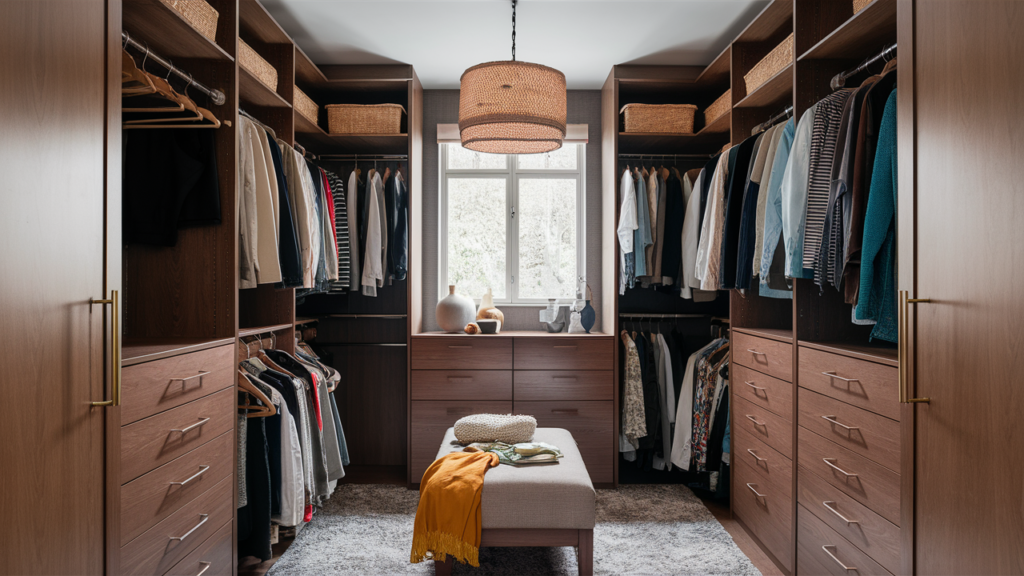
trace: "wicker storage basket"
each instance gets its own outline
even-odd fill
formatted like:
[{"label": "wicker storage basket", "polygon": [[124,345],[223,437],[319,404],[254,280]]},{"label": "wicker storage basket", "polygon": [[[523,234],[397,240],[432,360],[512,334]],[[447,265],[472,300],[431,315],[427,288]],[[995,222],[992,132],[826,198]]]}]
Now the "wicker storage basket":
[{"label": "wicker storage basket", "polygon": [[293,105],[295,110],[313,124],[317,124],[319,109],[318,105],[306,95],[296,85],[294,88],[294,100]]},{"label": "wicker storage basket", "polygon": [[238,53],[240,66],[252,74],[264,84],[276,92],[278,83],[278,72],[273,66],[248,45],[239,38],[239,48]]},{"label": "wicker storage basket", "polygon": [[853,13],[855,14],[864,9],[867,5],[871,4],[873,0],[853,0],[852,5],[853,3]]},{"label": "wicker storage basket", "polygon": [[727,90],[723,95],[705,109],[704,114],[704,126],[707,127],[721,117],[731,109],[731,90]]},{"label": "wicker storage basket", "polygon": [[744,76],[747,94],[749,95],[780,71],[793,62],[794,35],[791,34],[771,51]]},{"label": "wicker storage basket", "polygon": [[162,0],[160,1],[180,14],[198,31],[211,42],[215,42],[219,12],[204,0]]},{"label": "wicker storage basket", "polygon": [[625,132],[640,133],[658,133],[693,134],[694,117],[698,106],[687,104],[676,104],[656,105],[632,103],[624,105],[621,111],[624,115]]},{"label": "wicker storage basket", "polygon": [[404,107],[398,104],[358,105],[354,104],[327,104],[329,134],[401,134],[401,115],[405,112]]}]

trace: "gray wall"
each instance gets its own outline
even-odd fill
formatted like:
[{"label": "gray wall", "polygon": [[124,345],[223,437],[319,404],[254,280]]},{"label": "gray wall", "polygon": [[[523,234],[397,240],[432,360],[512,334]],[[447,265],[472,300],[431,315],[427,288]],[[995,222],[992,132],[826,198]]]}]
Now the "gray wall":
[{"label": "gray wall", "polygon": [[[437,303],[438,265],[439,153],[437,142],[437,124],[458,123],[459,90],[425,90],[424,94],[423,159],[423,237],[419,239],[423,249],[423,289],[424,331],[439,331],[433,312]],[[568,91],[567,110],[569,124],[588,124],[589,134],[586,162],[586,275],[593,294],[592,307],[600,312],[602,299],[601,272],[601,93],[597,90]],[[542,328],[538,320],[539,307],[502,307],[505,318],[504,330],[538,330]]]}]

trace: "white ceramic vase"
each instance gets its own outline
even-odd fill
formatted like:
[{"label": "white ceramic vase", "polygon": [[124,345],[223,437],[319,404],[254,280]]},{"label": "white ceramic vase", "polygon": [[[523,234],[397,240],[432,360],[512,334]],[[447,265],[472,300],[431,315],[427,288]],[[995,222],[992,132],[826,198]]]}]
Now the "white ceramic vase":
[{"label": "white ceramic vase", "polygon": [[475,320],[475,309],[473,301],[466,297],[455,294],[455,285],[449,285],[449,295],[438,302],[435,311],[435,318],[442,331],[449,333],[458,333],[463,332],[467,325]]}]

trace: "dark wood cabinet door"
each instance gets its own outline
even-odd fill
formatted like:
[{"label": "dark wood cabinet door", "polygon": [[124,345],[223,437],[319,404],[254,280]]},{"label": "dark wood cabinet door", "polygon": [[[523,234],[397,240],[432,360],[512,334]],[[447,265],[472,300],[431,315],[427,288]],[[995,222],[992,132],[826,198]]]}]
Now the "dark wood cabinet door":
[{"label": "dark wood cabinet door", "polygon": [[105,420],[111,408],[91,407],[90,402],[110,398],[104,375],[110,306],[90,305],[90,299],[109,298],[105,281],[105,176],[107,137],[107,3],[103,0],[47,0],[27,2],[0,2],[0,30],[5,42],[0,54],[0,103],[3,110],[4,147],[0,188],[0,325],[5,335],[5,351],[0,357],[0,390],[6,410],[0,421],[0,510],[6,519],[0,526],[0,574],[102,574],[104,570],[105,472]]},{"label": "dark wood cabinet door", "polygon": [[[914,367],[913,396],[930,398],[930,404],[916,404],[914,545],[917,574],[1023,574],[1024,568],[1024,433],[1020,415],[1024,402],[1024,274],[1020,273],[1024,256],[1024,199],[1019,171],[1024,152],[1024,117],[1020,109],[1024,87],[1024,4],[1016,0],[945,0],[914,2],[914,95],[916,110],[916,291],[911,297],[932,299],[929,303],[910,304]],[[901,258],[900,281],[903,287],[912,274]],[[906,57],[900,37],[900,67]],[[901,186],[901,224],[905,208]]]}]

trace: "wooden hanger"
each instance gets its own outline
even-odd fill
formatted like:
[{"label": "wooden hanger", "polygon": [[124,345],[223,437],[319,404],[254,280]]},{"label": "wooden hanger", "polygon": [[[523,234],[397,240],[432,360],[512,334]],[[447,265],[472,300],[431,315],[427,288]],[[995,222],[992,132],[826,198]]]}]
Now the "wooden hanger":
[{"label": "wooden hanger", "polygon": [[260,390],[250,382],[245,372],[238,368],[237,375],[237,384],[239,389],[244,392],[260,401],[263,405],[251,405],[246,397],[246,404],[237,406],[240,409],[247,411],[246,417],[250,418],[272,416],[277,413],[276,407],[268,397]]}]

